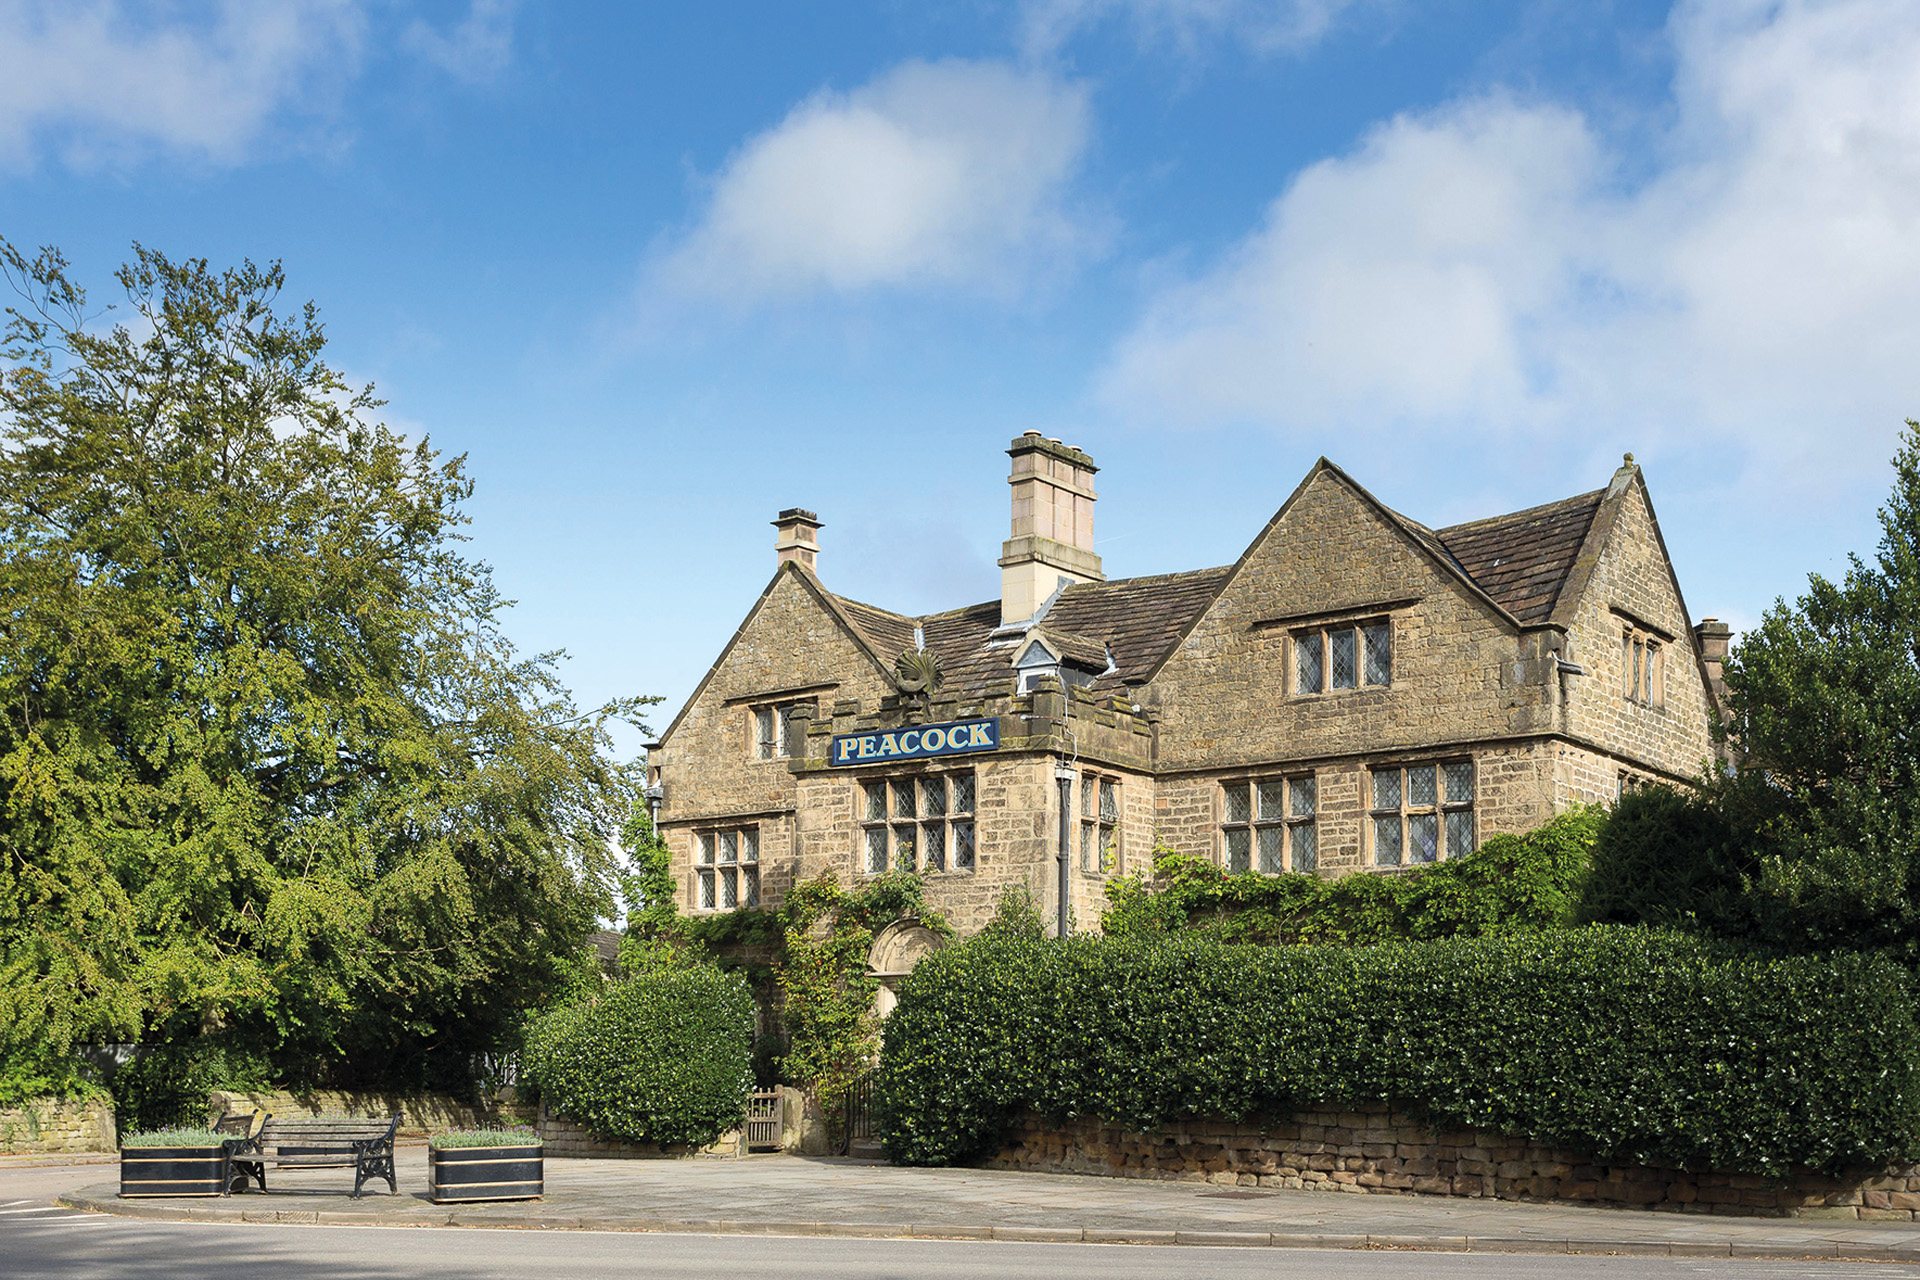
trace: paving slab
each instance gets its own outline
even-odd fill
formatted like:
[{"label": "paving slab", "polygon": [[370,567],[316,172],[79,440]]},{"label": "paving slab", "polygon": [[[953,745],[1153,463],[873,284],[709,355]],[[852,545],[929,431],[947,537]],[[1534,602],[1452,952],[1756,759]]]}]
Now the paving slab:
[{"label": "paving slab", "polygon": [[1216,1187],[1210,1184],[966,1169],[915,1169],[857,1160],[770,1155],[738,1159],[546,1160],[546,1195],[537,1201],[440,1206],[426,1199],[426,1150],[402,1147],[396,1154],[401,1191],[350,1197],[351,1173],[338,1170],[269,1170],[269,1191],[213,1200],[121,1201],[114,1181],[85,1186],[60,1197],[70,1207],[158,1220],[476,1227],[1119,1243],[1684,1256],[1920,1260],[1920,1223],[1822,1219],[1764,1219],[1455,1198]]}]

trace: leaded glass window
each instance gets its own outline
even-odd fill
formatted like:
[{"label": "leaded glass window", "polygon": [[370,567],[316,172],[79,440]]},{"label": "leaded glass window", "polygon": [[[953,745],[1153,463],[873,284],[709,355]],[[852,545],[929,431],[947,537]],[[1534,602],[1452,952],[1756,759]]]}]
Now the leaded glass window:
[{"label": "leaded glass window", "polygon": [[1315,778],[1311,775],[1223,782],[1222,829],[1227,869],[1233,872],[1257,871],[1265,875],[1314,870],[1317,865],[1317,799]]},{"label": "leaded glass window", "polygon": [[1392,675],[1391,624],[1383,619],[1356,623],[1346,623],[1293,632],[1295,694],[1313,694],[1369,686],[1389,686]]},{"label": "leaded glass window", "polygon": [[970,773],[932,774],[863,782],[858,807],[862,825],[860,847],[866,873],[878,875],[890,870],[936,872],[973,869],[975,857],[974,809],[975,805],[975,776]]},{"label": "leaded glass window", "polygon": [[695,832],[695,903],[698,910],[725,910],[759,904],[759,831],[757,827],[733,827]]},{"label": "leaded glass window", "polygon": [[1118,781],[1114,778],[1083,772],[1079,792],[1079,865],[1084,874],[1103,874],[1119,871],[1119,825]]},{"label": "leaded glass window", "polygon": [[1324,632],[1307,632],[1295,638],[1296,668],[1296,692],[1305,694],[1322,692]]},{"label": "leaded glass window", "polygon": [[1334,689],[1355,688],[1358,675],[1357,662],[1357,632],[1353,629],[1344,627],[1330,631],[1328,635],[1331,675],[1330,684]]},{"label": "leaded glass window", "polygon": [[1465,856],[1476,848],[1473,763],[1465,761],[1374,768],[1371,777],[1374,864],[1380,866],[1416,865]]}]

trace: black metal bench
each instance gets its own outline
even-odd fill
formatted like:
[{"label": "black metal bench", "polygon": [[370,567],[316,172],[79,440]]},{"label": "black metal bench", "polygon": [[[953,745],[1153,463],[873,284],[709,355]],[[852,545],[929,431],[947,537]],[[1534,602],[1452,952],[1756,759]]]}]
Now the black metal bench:
[{"label": "black metal bench", "polygon": [[235,1191],[246,1192],[249,1177],[257,1180],[261,1191],[265,1190],[264,1162],[249,1157],[257,1153],[257,1141],[272,1113],[256,1111],[248,1114],[231,1113],[222,1116],[213,1126],[215,1132],[228,1135],[229,1167],[228,1193]]},{"label": "black metal bench", "polygon": [[[266,1117],[254,1135],[233,1145],[232,1165],[240,1188],[244,1190],[247,1178],[254,1178],[262,1191],[266,1191],[265,1164],[270,1161],[281,1167],[343,1167],[351,1163],[355,1173],[353,1196],[358,1198],[366,1182],[378,1179],[388,1181],[390,1192],[397,1194],[393,1147],[399,1116],[386,1119],[282,1118]],[[223,1117],[220,1125],[237,1117]]]}]

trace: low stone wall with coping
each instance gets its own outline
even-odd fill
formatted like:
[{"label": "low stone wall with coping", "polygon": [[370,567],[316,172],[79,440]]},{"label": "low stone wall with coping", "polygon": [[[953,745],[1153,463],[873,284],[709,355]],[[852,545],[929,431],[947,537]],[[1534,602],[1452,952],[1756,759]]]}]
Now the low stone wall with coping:
[{"label": "low stone wall with coping", "polygon": [[421,1140],[436,1132],[458,1129],[535,1125],[536,1107],[497,1099],[468,1101],[441,1094],[416,1094],[400,1095],[332,1091],[294,1092],[282,1091],[260,1092],[213,1091],[209,1099],[209,1121],[226,1114],[263,1110],[282,1118],[329,1114],[383,1117],[398,1114],[401,1118],[397,1137],[403,1140]]},{"label": "low stone wall with coping", "polygon": [[662,1159],[698,1156],[732,1157],[746,1154],[744,1132],[739,1129],[725,1135],[708,1147],[672,1146],[632,1142],[602,1137],[570,1119],[555,1115],[542,1106],[536,1123],[546,1156],[615,1159]]},{"label": "low stone wall with coping", "polygon": [[1785,1179],[1599,1161],[1577,1152],[1477,1130],[1437,1131],[1410,1113],[1384,1107],[1303,1112],[1271,1126],[1195,1120],[1143,1135],[1088,1119],[1060,1123],[1032,1115],[1017,1124],[1002,1150],[982,1163],[989,1168],[1206,1182],[1217,1185],[1302,1189],[1361,1194],[1418,1194],[1581,1203],[1714,1214],[1913,1220],[1920,1209],[1920,1165],[1836,1178],[1806,1172]]},{"label": "low stone wall with coping", "polygon": [[47,1098],[30,1101],[17,1106],[0,1108],[0,1155],[114,1152],[118,1146],[115,1119],[111,1104],[104,1100],[71,1100]]}]

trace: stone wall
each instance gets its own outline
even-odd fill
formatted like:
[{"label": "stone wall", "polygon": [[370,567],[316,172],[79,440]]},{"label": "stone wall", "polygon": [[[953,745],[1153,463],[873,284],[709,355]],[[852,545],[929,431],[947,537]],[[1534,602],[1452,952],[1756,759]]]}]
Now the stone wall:
[{"label": "stone wall", "polygon": [[112,1105],[104,1100],[39,1099],[14,1107],[0,1108],[0,1154],[54,1154],[115,1151],[119,1147]]},{"label": "stone wall", "polygon": [[1143,1136],[1090,1120],[1055,1122],[1031,1116],[1016,1126],[1006,1146],[983,1164],[993,1168],[1367,1194],[1416,1194],[1583,1203],[1705,1213],[1912,1220],[1920,1206],[1920,1165],[1835,1179],[1809,1173],[1779,1180],[1737,1173],[1693,1171],[1598,1161],[1577,1152],[1477,1130],[1438,1133],[1410,1114],[1381,1106],[1348,1111],[1308,1111],[1269,1126],[1195,1120]]},{"label": "stone wall", "polygon": [[499,1101],[472,1103],[439,1094],[400,1095],[323,1091],[293,1093],[284,1091],[258,1092],[213,1091],[208,1102],[210,1121],[224,1114],[262,1110],[283,1118],[330,1114],[383,1117],[397,1113],[402,1117],[398,1135],[402,1139],[423,1139],[436,1132],[458,1129],[533,1125],[537,1110],[532,1106]]},{"label": "stone wall", "polygon": [[576,1122],[552,1113],[543,1106],[539,1111],[536,1128],[548,1156],[612,1159],[648,1159],[681,1158],[695,1156],[732,1157],[746,1154],[743,1131],[737,1130],[723,1136],[713,1144],[704,1148],[638,1143],[602,1137]]}]

